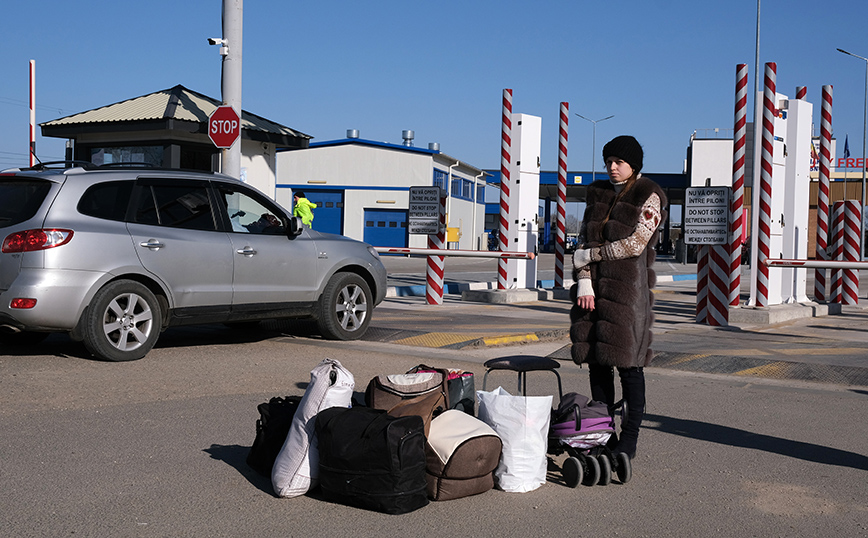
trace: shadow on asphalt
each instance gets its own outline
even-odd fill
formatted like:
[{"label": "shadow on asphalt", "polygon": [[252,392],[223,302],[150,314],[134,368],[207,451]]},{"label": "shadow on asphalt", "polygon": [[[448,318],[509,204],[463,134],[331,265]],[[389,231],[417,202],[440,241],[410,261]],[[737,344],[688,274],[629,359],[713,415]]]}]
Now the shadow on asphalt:
[{"label": "shadow on asphalt", "polygon": [[[825,446],[775,437],[711,423],[649,414],[645,414],[642,427],[684,437],[726,445],[773,453],[788,457],[821,464],[848,467],[859,470],[868,470],[868,457],[861,454],[836,449]],[[659,427],[650,423],[659,423]]]}]

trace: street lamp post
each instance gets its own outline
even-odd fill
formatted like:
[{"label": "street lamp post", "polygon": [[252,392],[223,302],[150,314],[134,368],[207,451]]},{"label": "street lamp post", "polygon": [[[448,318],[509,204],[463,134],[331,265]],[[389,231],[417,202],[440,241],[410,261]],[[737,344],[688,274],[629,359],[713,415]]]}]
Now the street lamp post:
[{"label": "street lamp post", "polygon": [[612,118],[614,115],[609,116],[601,119],[596,120],[592,120],[581,115],[577,113],[575,115],[593,124],[592,152],[592,182],[595,181],[595,160],[596,156],[595,152],[596,124],[598,123]]},{"label": "street lamp post", "polygon": [[[861,210],[864,214],[865,208],[866,168],[866,139],[868,138],[868,58],[863,57],[838,48],[839,52],[858,58],[866,62],[865,91],[865,97],[863,117],[863,137],[862,160],[862,184],[860,201],[862,208]],[[860,255],[860,259],[865,260],[865,215],[861,214]]]}]

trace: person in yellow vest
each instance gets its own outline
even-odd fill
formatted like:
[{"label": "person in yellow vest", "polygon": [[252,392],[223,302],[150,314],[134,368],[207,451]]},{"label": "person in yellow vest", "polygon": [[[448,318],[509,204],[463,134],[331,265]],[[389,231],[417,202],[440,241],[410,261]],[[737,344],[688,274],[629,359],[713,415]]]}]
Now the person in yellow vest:
[{"label": "person in yellow vest", "polygon": [[316,206],[316,204],[311,202],[307,199],[302,191],[295,191],[293,198],[294,202],[293,215],[301,218],[304,225],[312,229],[312,220],[314,219],[313,210]]}]

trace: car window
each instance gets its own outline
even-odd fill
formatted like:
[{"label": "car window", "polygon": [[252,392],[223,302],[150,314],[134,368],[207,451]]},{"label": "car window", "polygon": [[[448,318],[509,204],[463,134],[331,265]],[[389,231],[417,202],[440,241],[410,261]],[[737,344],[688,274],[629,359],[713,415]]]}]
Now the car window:
[{"label": "car window", "polygon": [[223,203],[233,232],[276,235],[285,233],[286,225],[281,216],[281,212],[274,207],[270,207],[265,200],[256,199],[253,194],[247,192],[243,189],[226,184],[218,184],[218,197]]},{"label": "car window", "polygon": [[0,228],[14,225],[28,220],[34,216],[46,197],[51,187],[51,183],[43,180],[14,177],[0,177]]},{"label": "car window", "polygon": [[124,221],[126,214],[133,185],[133,181],[111,181],[93,185],[86,190],[79,201],[78,210],[81,214],[109,220]]},{"label": "car window", "polygon": [[215,231],[217,228],[208,193],[208,186],[203,182],[192,182],[168,181],[164,183],[148,181],[140,183],[137,187],[135,207],[132,220],[137,223],[209,231]]}]

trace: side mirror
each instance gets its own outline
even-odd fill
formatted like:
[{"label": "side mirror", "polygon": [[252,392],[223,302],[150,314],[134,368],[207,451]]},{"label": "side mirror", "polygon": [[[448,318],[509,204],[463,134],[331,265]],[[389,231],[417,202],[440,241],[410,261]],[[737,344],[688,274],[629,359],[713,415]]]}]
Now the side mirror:
[{"label": "side mirror", "polygon": [[288,237],[294,237],[298,236],[302,233],[303,225],[301,217],[290,217],[288,220]]}]

